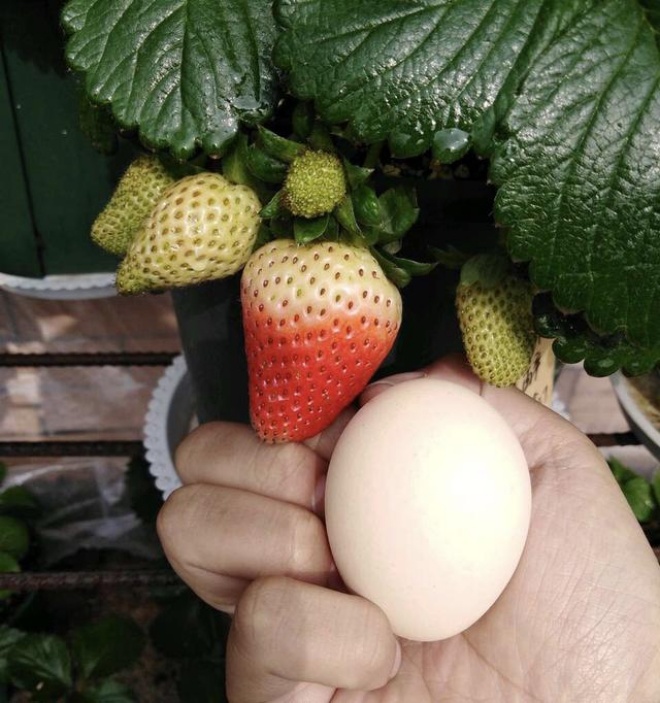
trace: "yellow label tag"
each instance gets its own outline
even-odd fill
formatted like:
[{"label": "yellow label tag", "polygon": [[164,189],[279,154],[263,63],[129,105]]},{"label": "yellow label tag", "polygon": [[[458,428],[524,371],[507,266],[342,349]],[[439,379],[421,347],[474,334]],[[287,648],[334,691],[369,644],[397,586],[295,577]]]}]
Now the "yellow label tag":
[{"label": "yellow label tag", "polygon": [[516,387],[531,397],[549,407],[552,403],[554,381],[555,361],[551,339],[539,338],[527,373],[516,383]]}]

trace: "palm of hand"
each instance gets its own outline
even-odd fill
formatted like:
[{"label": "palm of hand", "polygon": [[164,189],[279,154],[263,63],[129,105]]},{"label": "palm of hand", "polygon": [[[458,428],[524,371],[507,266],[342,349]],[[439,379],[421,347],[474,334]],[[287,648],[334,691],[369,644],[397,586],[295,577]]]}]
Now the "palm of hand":
[{"label": "palm of hand", "polygon": [[[426,373],[470,386],[498,410],[518,435],[530,467],[533,490],[532,522],[521,562],[508,587],[487,614],[460,636],[434,643],[401,642],[402,658],[397,674],[383,686],[393,662],[394,637],[381,611],[365,601],[325,588],[331,580],[331,559],[314,489],[343,426],[341,421],[303,446],[262,446],[247,427],[207,426],[188,440],[177,465],[186,485],[174,494],[161,512],[158,528],[168,557],[183,579],[209,604],[235,614],[227,650],[227,685],[231,703],[598,703],[658,703],[660,699],[660,572],[655,557],[605,462],[593,445],[567,422],[518,392],[483,387],[456,362],[439,362]],[[352,690],[298,682],[307,680],[350,685]],[[362,397],[365,403],[378,390],[373,388]],[[355,617],[369,611],[371,623]]]},{"label": "palm of hand", "polygon": [[[508,703],[533,701],[591,703],[598,701],[648,703],[660,700],[660,659],[657,647],[660,628],[660,570],[640,535],[639,527],[596,449],[584,438],[577,435],[566,445],[554,427],[510,417],[525,449],[530,466],[534,496],[534,508],[527,544],[519,568],[501,598],[479,622],[460,635],[440,642],[423,643],[404,641],[401,670],[384,688],[368,693],[318,690],[319,700],[335,703],[379,703],[404,702],[427,703],[481,701]],[[305,685],[306,695],[299,700],[311,703],[310,689]],[[508,414],[506,404],[498,409]]]},{"label": "palm of hand", "polygon": [[[404,642],[401,670],[384,688],[368,693],[340,691],[320,693],[319,701],[338,703],[379,703],[404,702],[427,703],[481,701],[512,703],[520,701],[591,703],[595,701],[649,703],[660,700],[660,660],[657,648],[660,629],[660,570],[639,534],[640,529],[595,448],[579,436],[565,446],[552,440],[557,428],[541,425],[529,426],[521,419],[517,428],[530,463],[535,505],[526,548],[517,572],[501,598],[479,622],[461,635],[435,643]],[[307,694],[299,700],[312,703],[306,686]]]}]

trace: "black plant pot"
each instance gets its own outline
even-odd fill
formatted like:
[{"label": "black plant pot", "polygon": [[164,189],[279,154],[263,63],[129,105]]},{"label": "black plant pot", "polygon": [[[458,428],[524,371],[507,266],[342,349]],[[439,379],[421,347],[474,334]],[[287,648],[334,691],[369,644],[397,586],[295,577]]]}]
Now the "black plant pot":
[{"label": "black plant pot", "polygon": [[[240,275],[231,278],[176,291],[173,297],[184,353],[196,399],[196,412],[200,423],[215,420],[248,421],[247,380],[239,295]],[[483,250],[485,243],[494,243],[498,235],[492,220],[493,190],[481,181],[436,180],[415,182],[421,217],[407,238],[412,255],[429,259],[427,244],[441,247],[451,244],[466,252]],[[430,275],[414,279],[402,292],[404,303],[404,320],[395,346],[374,377],[418,368],[441,356],[461,349],[460,335],[455,315],[453,298],[458,272],[438,266]]]}]

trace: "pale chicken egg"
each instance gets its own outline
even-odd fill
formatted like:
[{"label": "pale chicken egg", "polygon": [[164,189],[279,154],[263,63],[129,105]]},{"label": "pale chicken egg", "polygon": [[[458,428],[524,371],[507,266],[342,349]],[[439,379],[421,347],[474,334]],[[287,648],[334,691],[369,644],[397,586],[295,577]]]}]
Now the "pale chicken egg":
[{"label": "pale chicken egg", "polygon": [[478,620],[500,596],[518,565],[528,532],[531,508],[531,487],[527,463],[517,438],[503,418],[482,397],[459,385],[430,377],[393,385],[362,407],[344,430],[333,453],[328,471],[326,493],[326,525],[331,550],[338,570],[349,590],[370,600],[384,610],[396,635],[419,641],[441,640],[462,632]]}]

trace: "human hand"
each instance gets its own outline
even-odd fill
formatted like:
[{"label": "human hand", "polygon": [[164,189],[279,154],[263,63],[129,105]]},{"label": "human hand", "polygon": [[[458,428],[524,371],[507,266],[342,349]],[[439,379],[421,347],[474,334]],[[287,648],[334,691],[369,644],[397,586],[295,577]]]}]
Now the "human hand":
[{"label": "human hand", "polygon": [[[185,486],[172,494],[159,515],[159,535],[172,566],[199,596],[215,607],[234,614],[227,650],[227,687],[230,703],[457,703],[465,701],[560,703],[657,703],[660,699],[660,567],[601,455],[586,437],[559,416],[515,390],[482,386],[461,362],[445,359],[426,370],[427,374],[463,384],[482,395],[509,422],[521,441],[531,471],[533,504],[529,536],[519,567],[501,597],[477,623],[458,636],[435,643],[397,642],[381,610],[364,599],[345,593],[334,569],[323,525],[322,486],[332,448],[352,413],[346,412],[332,427],[305,444],[265,445],[246,426],[224,423],[208,424],[193,432],[180,447],[175,460]],[[394,377],[367,389],[361,401],[366,402],[385,387],[405,379]]]}]

